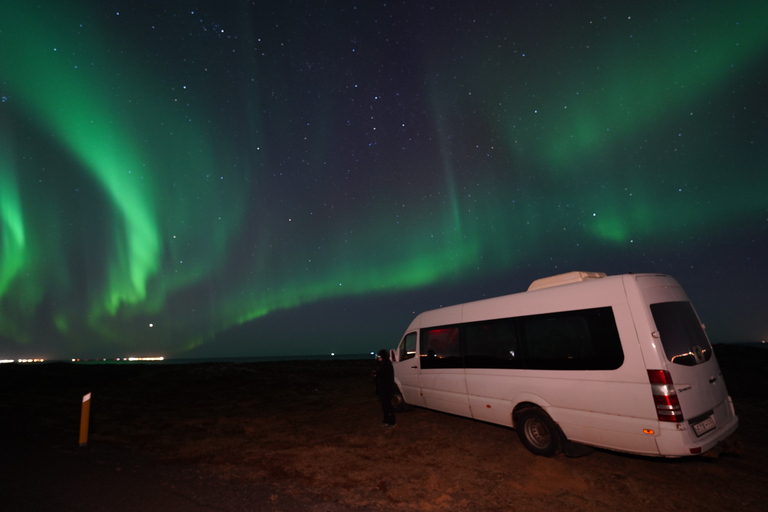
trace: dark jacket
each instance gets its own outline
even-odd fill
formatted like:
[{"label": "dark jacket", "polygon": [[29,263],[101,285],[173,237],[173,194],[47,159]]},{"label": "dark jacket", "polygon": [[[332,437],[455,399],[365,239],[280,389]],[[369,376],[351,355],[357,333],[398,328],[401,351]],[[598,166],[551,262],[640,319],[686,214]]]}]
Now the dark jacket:
[{"label": "dark jacket", "polygon": [[375,374],[377,394],[382,399],[388,399],[392,397],[395,387],[393,366],[391,362],[388,358],[384,358],[380,363],[376,370],[376,374]]}]

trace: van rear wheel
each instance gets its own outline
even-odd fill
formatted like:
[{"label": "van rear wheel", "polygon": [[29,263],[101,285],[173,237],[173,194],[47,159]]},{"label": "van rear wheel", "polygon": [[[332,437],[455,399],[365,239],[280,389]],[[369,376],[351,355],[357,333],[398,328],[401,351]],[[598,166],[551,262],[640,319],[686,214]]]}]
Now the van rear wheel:
[{"label": "van rear wheel", "polygon": [[551,418],[543,411],[539,409],[529,409],[520,413],[516,422],[516,431],[523,445],[531,452],[537,455],[548,457],[556,455],[562,449],[562,439],[560,430]]}]

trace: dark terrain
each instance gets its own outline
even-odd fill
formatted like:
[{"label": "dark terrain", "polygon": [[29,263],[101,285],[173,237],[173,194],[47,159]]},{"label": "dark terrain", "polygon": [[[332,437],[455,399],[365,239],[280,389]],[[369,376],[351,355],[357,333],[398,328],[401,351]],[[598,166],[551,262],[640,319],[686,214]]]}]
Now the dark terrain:
[{"label": "dark terrain", "polygon": [[[763,510],[768,499],[768,440],[768,350],[732,345],[717,345],[715,350],[740,420],[736,442],[701,456],[682,459],[645,458],[598,450],[583,458],[539,458],[525,450],[511,429],[421,409],[399,414],[396,429],[379,428],[380,410],[370,374],[374,361],[333,361],[185,364],[12,364],[0,365],[0,426],[4,447],[0,460],[0,510],[37,510],[332,511],[561,510],[582,511],[663,509],[692,511]],[[89,443],[79,448],[78,439],[82,395],[92,391]]]}]

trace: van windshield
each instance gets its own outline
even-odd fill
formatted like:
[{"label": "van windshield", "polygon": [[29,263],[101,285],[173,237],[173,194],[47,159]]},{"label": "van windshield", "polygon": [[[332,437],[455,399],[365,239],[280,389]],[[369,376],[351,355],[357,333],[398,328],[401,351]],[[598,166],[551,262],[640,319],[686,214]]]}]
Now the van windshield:
[{"label": "van windshield", "polygon": [[686,366],[693,366],[704,363],[710,360],[712,356],[712,348],[700,322],[690,302],[668,302],[664,303],[651,304],[650,308],[666,355],[670,362]]}]

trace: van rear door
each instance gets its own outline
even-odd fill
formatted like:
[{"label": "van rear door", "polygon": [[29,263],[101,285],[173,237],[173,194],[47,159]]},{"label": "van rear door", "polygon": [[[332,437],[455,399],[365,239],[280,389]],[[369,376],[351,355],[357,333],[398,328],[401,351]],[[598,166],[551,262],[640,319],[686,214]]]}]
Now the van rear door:
[{"label": "van rear door", "polygon": [[660,340],[667,360],[667,369],[674,385],[684,420],[690,424],[697,438],[724,425],[729,421],[724,406],[728,395],[719,366],[703,327],[690,302],[685,300],[649,304],[656,329],[653,336]]}]

